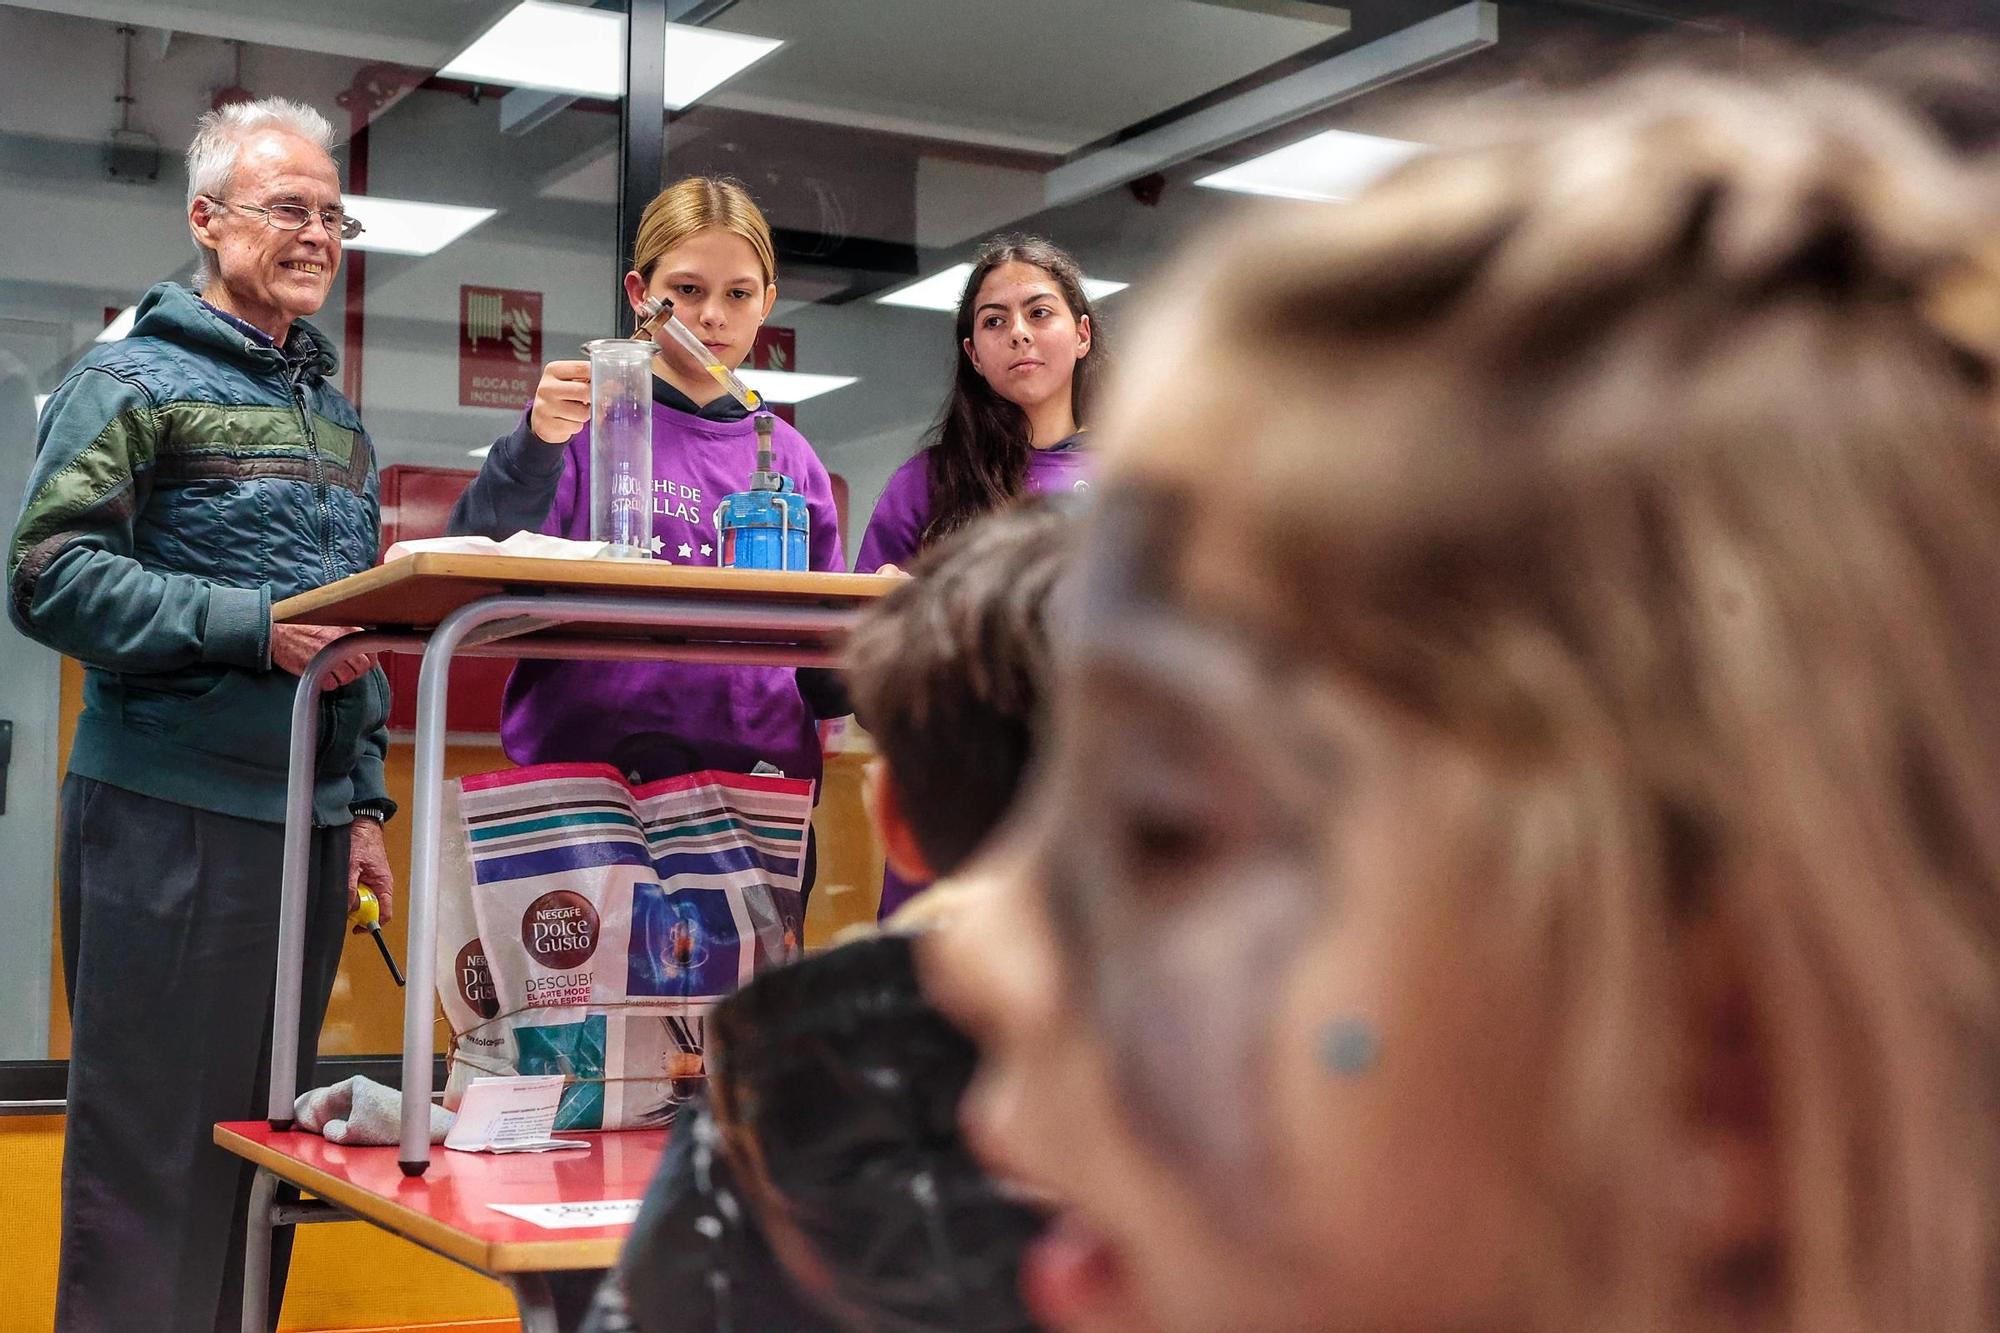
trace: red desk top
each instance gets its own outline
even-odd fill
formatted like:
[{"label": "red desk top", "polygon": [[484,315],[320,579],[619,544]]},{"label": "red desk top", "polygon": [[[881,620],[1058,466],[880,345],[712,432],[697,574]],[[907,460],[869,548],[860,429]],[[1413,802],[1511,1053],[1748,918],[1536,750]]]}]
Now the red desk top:
[{"label": "red desk top", "polygon": [[610,1267],[629,1229],[628,1225],[554,1230],[492,1210],[490,1203],[534,1204],[642,1199],[665,1147],[666,1130],[577,1135],[590,1140],[590,1149],[510,1154],[465,1153],[434,1146],[427,1174],[413,1180],[402,1175],[396,1147],[342,1147],[310,1133],[273,1131],[264,1121],[218,1123],[213,1136],[217,1145],[374,1224],[478,1270],[492,1274]]}]

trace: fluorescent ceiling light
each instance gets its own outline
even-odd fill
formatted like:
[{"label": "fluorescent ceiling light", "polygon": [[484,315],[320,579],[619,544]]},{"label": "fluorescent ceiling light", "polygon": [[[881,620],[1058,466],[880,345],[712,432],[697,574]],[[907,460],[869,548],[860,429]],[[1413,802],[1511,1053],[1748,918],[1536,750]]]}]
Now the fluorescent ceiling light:
[{"label": "fluorescent ceiling light", "polygon": [[665,107],[670,110],[682,110],[781,46],[783,41],[679,24],[667,24],[667,64],[665,84]]},{"label": "fluorescent ceiling light", "polygon": [[739,368],[736,373],[741,380],[762,397],[776,404],[796,404],[857,382],[857,377],[850,376]]},{"label": "fluorescent ceiling light", "polygon": [[105,343],[121,340],[129,334],[135,321],[136,313],[136,306],[128,306],[119,312],[109,324],[95,336],[94,342]]},{"label": "fluorescent ceiling light", "polygon": [[956,310],[962,288],[974,266],[969,263],[961,263],[878,296],[876,300],[881,304],[911,308],[951,312]]},{"label": "fluorescent ceiling light", "polygon": [[623,15],[541,0],[525,0],[439,70],[441,76],[500,83],[599,98],[616,98],[623,95]]},{"label": "fluorescent ceiling light", "polygon": [[[544,0],[525,0],[440,70],[439,75],[613,100],[624,94],[624,15]],[[665,108],[677,111],[686,107],[782,45],[782,41],[669,22],[667,27]]]},{"label": "fluorescent ceiling light", "polygon": [[[956,310],[962,289],[973,270],[972,263],[961,263],[893,290],[875,298],[878,303],[909,308],[952,312]],[[1092,301],[1100,300],[1127,288],[1127,283],[1109,280],[1086,278],[1083,283],[1086,294]]]},{"label": "fluorescent ceiling light", "polygon": [[1427,149],[1424,144],[1339,130],[1329,130],[1198,179],[1194,183],[1209,188],[1301,200],[1341,200],[1351,198],[1379,177]]},{"label": "fluorescent ceiling light", "polygon": [[490,453],[493,447],[491,443],[467,451],[470,457],[482,459],[486,458]]},{"label": "fluorescent ceiling light", "polygon": [[346,244],[347,249],[409,255],[429,255],[445,247],[495,215],[496,209],[345,194],[342,206],[364,224],[363,234]]}]

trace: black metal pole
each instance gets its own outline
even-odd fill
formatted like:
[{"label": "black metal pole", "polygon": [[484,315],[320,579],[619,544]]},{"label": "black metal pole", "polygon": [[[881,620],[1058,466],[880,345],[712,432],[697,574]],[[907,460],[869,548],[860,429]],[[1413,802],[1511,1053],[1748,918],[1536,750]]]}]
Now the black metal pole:
[{"label": "black metal pole", "polygon": [[[665,61],[669,0],[628,0],[625,53],[625,93],[620,114],[621,171],[618,210],[619,278],[629,269],[642,211],[663,186],[665,143]],[[622,288],[614,296],[615,329],[620,335],[630,331],[632,320]]]}]

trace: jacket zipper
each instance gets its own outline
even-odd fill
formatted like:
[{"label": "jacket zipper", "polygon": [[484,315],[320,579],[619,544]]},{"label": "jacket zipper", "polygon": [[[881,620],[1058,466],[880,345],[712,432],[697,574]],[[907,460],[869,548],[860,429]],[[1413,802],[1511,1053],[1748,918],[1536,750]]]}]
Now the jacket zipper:
[{"label": "jacket zipper", "polygon": [[313,488],[318,521],[316,544],[326,582],[333,582],[342,575],[336,573],[332,547],[332,521],[324,459],[320,451],[300,378],[304,367],[298,367],[288,375],[288,382],[306,440],[309,477]]}]

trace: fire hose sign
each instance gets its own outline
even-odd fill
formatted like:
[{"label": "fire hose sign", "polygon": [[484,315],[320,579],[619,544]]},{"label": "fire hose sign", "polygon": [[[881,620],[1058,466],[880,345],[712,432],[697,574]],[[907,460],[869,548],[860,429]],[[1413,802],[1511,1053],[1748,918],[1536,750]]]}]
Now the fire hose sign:
[{"label": "fire hose sign", "polygon": [[461,405],[519,410],[531,402],[540,374],[542,358],[542,293],[464,285],[461,290],[459,401]]}]

